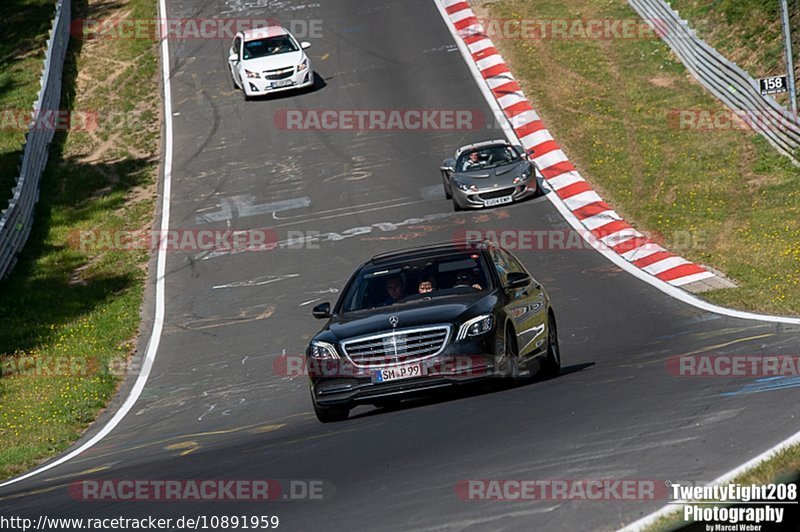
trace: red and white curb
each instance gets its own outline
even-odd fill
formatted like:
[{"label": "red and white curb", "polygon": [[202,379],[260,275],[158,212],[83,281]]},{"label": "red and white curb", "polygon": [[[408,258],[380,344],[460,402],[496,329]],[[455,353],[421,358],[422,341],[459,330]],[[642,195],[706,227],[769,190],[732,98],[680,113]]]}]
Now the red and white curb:
[{"label": "red and white curb", "polygon": [[628,223],[603,200],[580,174],[553,138],[526,97],[491,40],[485,35],[482,25],[467,2],[463,0],[438,0],[446,13],[446,18],[452,26],[450,30],[462,40],[471,59],[519,140],[532,157],[547,184],[588,231],[608,248],[642,271],[674,286],[697,292],[715,288],[735,286],[704,267],[689,261],[667,250],[638,231]]}]

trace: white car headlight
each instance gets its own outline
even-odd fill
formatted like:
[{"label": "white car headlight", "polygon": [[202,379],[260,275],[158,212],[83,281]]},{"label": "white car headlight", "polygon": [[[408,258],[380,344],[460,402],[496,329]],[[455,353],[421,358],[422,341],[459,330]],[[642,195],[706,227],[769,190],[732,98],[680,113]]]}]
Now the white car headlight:
[{"label": "white car headlight", "polygon": [[321,360],[332,360],[340,358],[334,346],[325,342],[315,341],[310,344],[310,353],[313,358]]},{"label": "white car headlight", "polygon": [[478,336],[491,331],[493,324],[493,319],[491,315],[482,315],[471,319],[462,324],[457,335],[456,340],[462,340],[470,336]]},{"label": "white car headlight", "polygon": [[304,58],[302,62],[297,66],[297,71],[299,72],[307,69],[309,64],[308,58]]},{"label": "white car headlight", "polygon": [[253,79],[260,79],[260,74],[257,72],[253,72],[246,69],[244,71],[247,77]]}]

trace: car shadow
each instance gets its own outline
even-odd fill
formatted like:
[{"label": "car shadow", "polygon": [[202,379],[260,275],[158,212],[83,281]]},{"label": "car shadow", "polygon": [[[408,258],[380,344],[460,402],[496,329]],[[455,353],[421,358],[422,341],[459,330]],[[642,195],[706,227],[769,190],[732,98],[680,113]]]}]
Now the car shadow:
[{"label": "car shadow", "polygon": [[279,92],[271,94],[267,94],[255,96],[251,96],[245,103],[283,100],[302,95],[313,93],[321,90],[327,86],[326,80],[315,71],[314,74],[314,82],[311,86],[303,88]]},{"label": "car shadow", "polygon": [[595,365],[593,362],[562,367],[560,374],[553,377],[543,377],[535,376],[531,379],[521,382],[515,383],[507,379],[494,379],[460,385],[452,388],[448,388],[438,391],[433,391],[429,394],[407,399],[394,405],[376,407],[370,410],[350,416],[348,420],[362,419],[390,412],[407,410],[497,393],[556,379],[575,373],[583,371]]}]

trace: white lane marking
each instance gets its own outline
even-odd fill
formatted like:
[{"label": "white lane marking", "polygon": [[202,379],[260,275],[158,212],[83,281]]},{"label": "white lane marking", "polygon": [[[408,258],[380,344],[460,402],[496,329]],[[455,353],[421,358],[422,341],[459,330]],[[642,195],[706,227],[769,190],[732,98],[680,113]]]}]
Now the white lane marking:
[{"label": "white lane marking", "polygon": [[[165,299],[166,249],[161,248],[158,253],[156,275],[156,291],[155,312],[152,332],[148,342],[141,370],[129,394],[121,406],[107,423],[91,438],[63,456],[29,472],[0,484],[0,488],[22,481],[56,467],[78,456],[98,443],[116,427],[135,405],[150,375],[158,351],[165,313]],[[171,98],[169,52],[168,38],[161,40],[162,70],[164,93],[164,119],[165,149],[163,163],[163,191],[161,225],[161,230],[169,230],[171,192],[171,179],[173,148],[172,104]],[[165,0],[159,0],[160,17],[166,18]]]},{"label": "white lane marking", "polygon": [[224,221],[241,218],[269,214],[275,215],[278,211],[290,210],[309,207],[311,202],[308,196],[261,204],[253,204],[254,196],[248,195],[241,195],[221,199],[220,210],[207,214],[201,214],[196,216],[196,224],[203,224]]},{"label": "white lane marking", "polygon": [[215,409],[217,405],[216,404],[212,404],[209,409],[200,416],[198,417],[198,421],[200,421],[208,414]]},{"label": "white lane marking", "polygon": [[[410,197],[399,197],[401,198],[396,198],[371,202],[363,204],[346,206],[337,208],[324,210],[311,213],[306,213],[289,217],[283,217],[279,219],[282,221],[293,220],[297,220],[301,218],[306,218],[310,220],[314,220],[319,219],[319,215],[343,211],[349,211],[344,214],[349,214],[352,212],[362,212],[353,209],[359,209],[378,205],[391,204],[390,206],[394,206],[398,202],[413,199]],[[281,226],[274,226],[277,227],[283,227]],[[284,226],[289,224],[284,224]]]},{"label": "white lane marking", "polygon": [[322,300],[321,296],[317,298],[314,298],[314,299],[303,302],[299,305],[301,307],[306,306],[308,305]]},{"label": "white lane marking", "polygon": [[286,274],[284,275],[274,275],[259,277],[254,279],[234,282],[225,284],[212,286],[212,289],[222,289],[259,286],[281,281],[299,276],[299,274]]}]

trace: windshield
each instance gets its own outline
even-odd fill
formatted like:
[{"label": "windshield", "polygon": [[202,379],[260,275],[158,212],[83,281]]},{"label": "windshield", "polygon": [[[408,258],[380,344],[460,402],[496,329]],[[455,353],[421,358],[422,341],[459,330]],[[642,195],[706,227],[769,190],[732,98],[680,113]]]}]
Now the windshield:
[{"label": "windshield", "polygon": [[344,297],[341,312],[348,312],[406,303],[429,298],[437,298],[480,291],[489,289],[489,277],[482,256],[477,253],[466,252],[462,254],[450,254],[446,256],[428,258],[415,261],[403,262],[388,266],[370,267],[364,268],[353,281]]},{"label": "windshield", "polygon": [[288,34],[278,36],[249,41],[244,43],[243,58],[245,60],[255,59],[263,57],[298,51],[299,47]]},{"label": "windshield", "polygon": [[514,148],[508,145],[494,145],[465,152],[460,155],[457,164],[457,168],[459,172],[466,172],[493,168],[509,164],[520,160],[520,156]]}]

